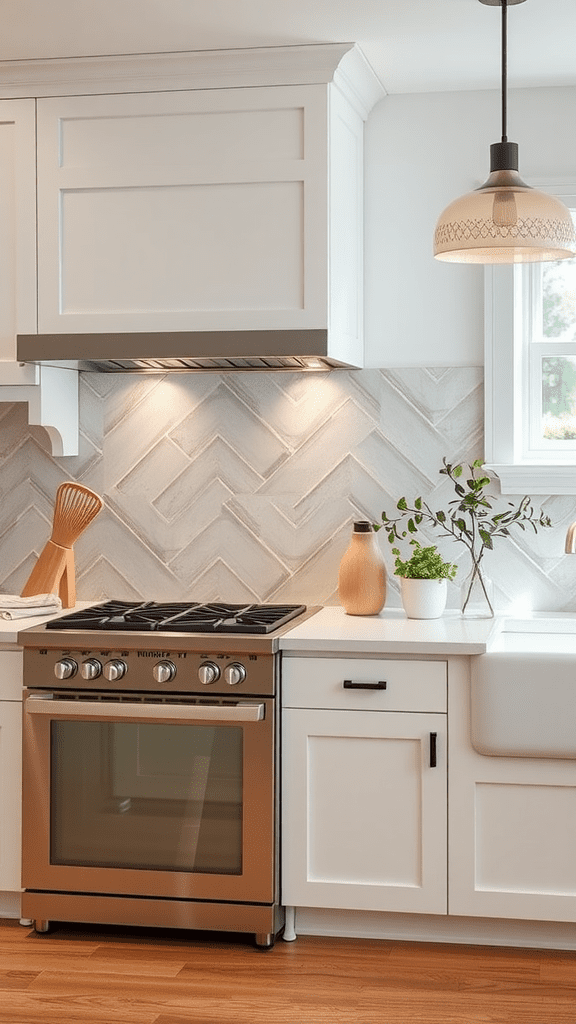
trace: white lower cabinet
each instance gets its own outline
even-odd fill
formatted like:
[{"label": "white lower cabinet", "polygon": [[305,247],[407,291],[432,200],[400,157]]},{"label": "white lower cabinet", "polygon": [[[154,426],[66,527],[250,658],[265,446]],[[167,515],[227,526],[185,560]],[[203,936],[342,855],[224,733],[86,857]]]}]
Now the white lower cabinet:
[{"label": "white lower cabinet", "polygon": [[3,907],[2,897],[4,893],[19,893],[21,885],[21,727],[22,703],[22,651],[0,651],[0,907]]},{"label": "white lower cabinet", "polygon": [[447,914],[447,819],[446,796],[447,741],[446,716],[446,663],[377,659],[285,658],[283,667],[282,902],[288,906]]},{"label": "white lower cabinet", "polygon": [[[486,756],[475,751],[470,740],[470,657],[450,656],[446,662],[383,658],[288,657],[283,660],[282,899],[288,907],[448,915],[447,931],[458,941],[489,941],[495,938],[485,919],[501,919],[513,944],[547,942],[572,945],[567,933],[554,933],[555,938],[534,929],[576,922],[576,761],[564,759]],[[436,767],[430,766],[431,739],[436,734]],[[520,932],[518,924],[532,921],[532,931]],[[447,746],[447,695],[450,727]],[[478,929],[470,922],[480,918]]]},{"label": "white lower cabinet", "polygon": [[[576,921],[576,761],[565,759],[486,756],[474,751],[470,741],[470,692],[469,663],[467,659],[455,659],[450,669],[450,743],[449,914],[456,915],[541,921]],[[544,680],[541,714],[545,714],[545,684]]]}]

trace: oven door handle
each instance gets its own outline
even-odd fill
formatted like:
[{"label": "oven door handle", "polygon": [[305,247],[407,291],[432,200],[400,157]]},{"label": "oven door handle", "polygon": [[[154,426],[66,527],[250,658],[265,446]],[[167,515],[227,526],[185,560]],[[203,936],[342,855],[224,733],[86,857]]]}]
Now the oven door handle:
[{"label": "oven door handle", "polygon": [[124,718],[153,720],[174,719],[190,721],[220,721],[255,722],[263,720],[265,715],[265,705],[261,703],[240,703],[228,705],[210,705],[176,704],[165,702],[153,703],[68,700],[55,700],[52,694],[27,696],[25,703],[26,712],[33,714],[47,714],[55,716],[59,714],[72,715],[81,718]]}]

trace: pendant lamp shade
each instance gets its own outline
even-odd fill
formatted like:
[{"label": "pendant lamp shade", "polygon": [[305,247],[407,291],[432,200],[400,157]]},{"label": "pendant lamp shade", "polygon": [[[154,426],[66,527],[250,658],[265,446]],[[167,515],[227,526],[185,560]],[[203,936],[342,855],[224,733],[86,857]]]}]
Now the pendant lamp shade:
[{"label": "pendant lamp shade", "polygon": [[[437,223],[434,242],[434,256],[441,261],[489,264],[555,261],[575,257],[576,237],[570,211],[555,197],[529,187],[519,176],[517,168],[517,146],[512,143],[499,143],[491,146],[491,172],[487,180],[480,188],[457,199],[444,210]],[[508,168],[498,168],[498,163],[506,163]]]},{"label": "pendant lamp shade", "polygon": [[518,171],[518,146],[507,141],[506,133],[506,3],[521,3],[525,0],[479,0],[484,4],[502,6],[502,141],[490,147],[490,175],[481,187],[453,201],[443,212],[437,222],[434,239],[434,256],[441,261],[488,264],[507,264],[551,261],[572,258],[576,255],[576,235],[570,212],[557,198],[530,187],[520,177]]}]

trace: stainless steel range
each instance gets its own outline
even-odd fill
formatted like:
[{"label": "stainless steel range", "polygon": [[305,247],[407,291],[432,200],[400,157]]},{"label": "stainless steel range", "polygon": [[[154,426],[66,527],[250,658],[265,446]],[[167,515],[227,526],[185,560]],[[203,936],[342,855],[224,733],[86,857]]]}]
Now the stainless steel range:
[{"label": "stainless steel range", "polygon": [[158,604],[110,601],[64,616],[18,634],[24,650],[23,799],[23,916],[34,920],[37,931],[45,931],[52,920],[254,932],[257,945],[269,949],[284,922],[279,902],[278,799],[279,716],[276,709],[279,675],[278,637],[318,609],[297,605]]}]

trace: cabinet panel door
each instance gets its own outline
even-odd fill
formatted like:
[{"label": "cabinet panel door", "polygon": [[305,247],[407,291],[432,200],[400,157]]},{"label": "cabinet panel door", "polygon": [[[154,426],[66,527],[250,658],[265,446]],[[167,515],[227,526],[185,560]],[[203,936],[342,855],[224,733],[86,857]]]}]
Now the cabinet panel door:
[{"label": "cabinet panel door", "polygon": [[[286,905],[446,914],[446,720],[445,715],[306,710],[289,709],[284,712],[282,819],[282,900]],[[430,733],[437,734],[437,767],[431,767]]]},{"label": "cabinet panel door", "polygon": [[0,701],[22,701],[23,681],[23,650],[13,651],[4,650],[0,652]]},{"label": "cabinet panel door", "polygon": [[576,760],[488,756],[475,752],[470,741],[469,670],[455,664],[450,668],[450,742],[449,913],[458,915],[533,920],[576,921]]},{"label": "cabinet panel door", "polygon": [[315,86],[265,89],[240,89],[39,99],[38,104],[38,171],[39,331],[64,333],[154,330],[206,330],[326,327],[327,289],[327,89]]},{"label": "cabinet panel door", "polygon": [[21,886],[21,723],[22,706],[21,701],[0,701],[0,891],[17,892]]},{"label": "cabinet panel door", "polygon": [[36,329],[36,195],[35,126],[35,105],[32,99],[0,100],[0,360],[16,360],[16,333],[34,333]]}]

